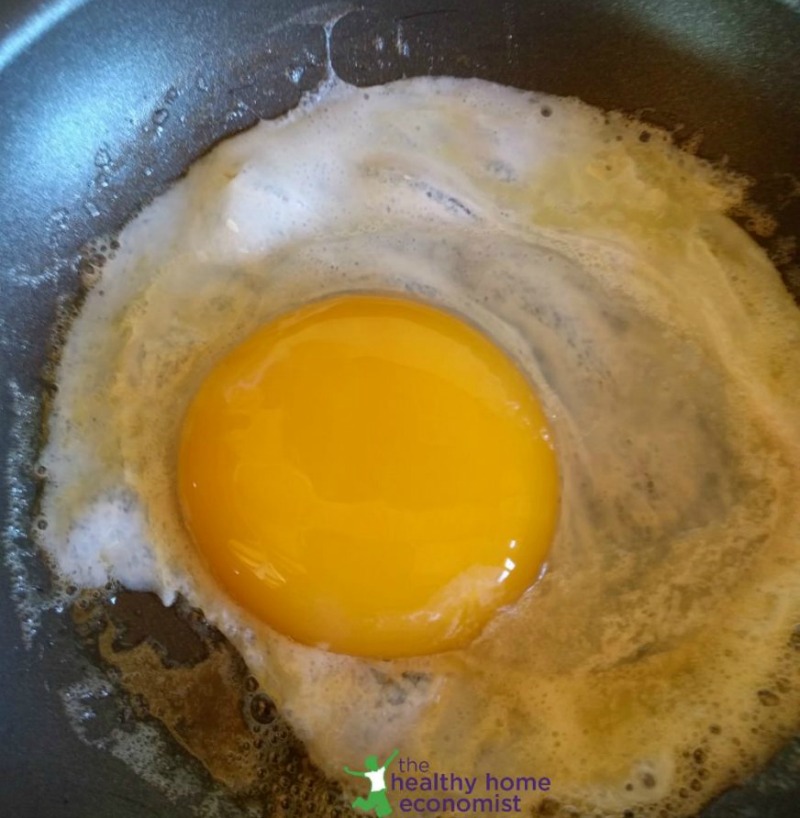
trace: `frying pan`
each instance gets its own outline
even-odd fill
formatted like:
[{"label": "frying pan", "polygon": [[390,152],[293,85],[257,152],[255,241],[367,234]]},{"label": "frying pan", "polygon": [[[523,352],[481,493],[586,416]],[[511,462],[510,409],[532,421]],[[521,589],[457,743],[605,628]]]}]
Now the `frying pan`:
[{"label": "frying pan", "polygon": [[[519,87],[578,97],[594,105],[636,113],[645,120],[674,129],[678,141],[699,137],[700,154],[728,163],[758,180],[752,196],[779,217],[775,235],[758,237],[777,260],[788,289],[800,300],[800,280],[787,236],[800,235],[800,205],[795,178],[800,148],[800,12],[790,0],[503,0],[386,0],[317,4],[312,0],[59,0],[5,0],[0,6],[0,448],[5,469],[0,491],[5,557],[0,574],[0,817],[33,818],[192,816],[212,799],[220,816],[243,816],[243,808],[215,786],[192,756],[168,741],[156,722],[148,726],[167,746],[160,775],[140,776],[104,748],[103,739],[120,719],[119,695],[108,686],[110,706],[104,709],[98,695],[81,697],[78,681],[97,673],[94,656],[80,643],[66,613],[25,608],[21,603],[47,591],[49,579],[28,538],[36,497],[36,480],[30,469],[40,424],[51,330],[63,307],[79,296],[80,247],[91,237],[114,232],[219,139],[288,110],[324,77],[329,65],[346,81],[364,86],[422,74],[474,76]],[[796,818],[800,805],[800,742],[789,743],[764,772],[707,807],[703,818]],[[182,632],[151,600],[128,598],[144,629]],[[262,814],[308,815],[289,795],[265,804]],[[91,710],[80,738],[66,716],[71,704]],[[178,784],[189,779],[198,786],[182,791]]]}]

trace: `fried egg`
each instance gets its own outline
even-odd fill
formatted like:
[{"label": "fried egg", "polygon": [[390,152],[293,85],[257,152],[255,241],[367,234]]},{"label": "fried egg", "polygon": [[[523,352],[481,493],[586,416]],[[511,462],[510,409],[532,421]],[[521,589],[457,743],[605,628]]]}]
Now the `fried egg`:
[{"label": "fried egg", "polygon": [[[800,684],[794,628],[800,620],[800,508],[792,495],[800,479],[800,316],[766,255],[727,214],[745,199],[746,183],[674,148],[668,135],[583,104],[470,80],[419,78],[363,91],[335,80],[281,120],[266,122],[219,145],[124,228],[116,255],[85,299],[63,349],[42,464],[47,470],[41,542],[61,577],[84,588],[114,582],[158,593],[167,606],[181,593],[229,638],[326,775],[341,781],[343,766],[394,750],[461,775],[548,776],[548,808],[603,815],[690,815],[713,795],[759,766],[798,726]],[[543,792],[525,792],[522,809],[540,805]]]}]

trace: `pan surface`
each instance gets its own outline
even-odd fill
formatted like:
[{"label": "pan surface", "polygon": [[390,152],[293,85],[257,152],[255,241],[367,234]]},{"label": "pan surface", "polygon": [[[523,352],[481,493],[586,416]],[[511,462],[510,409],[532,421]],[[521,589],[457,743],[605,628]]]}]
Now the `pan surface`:
[{"label": "pan surface", "polygon": [[[108,750],[109,736],[125,730],[130,714],[99,682],[88,696],[85,679],[99,677],[92,652],[82,645],[66,612],[38,610],[31,602],[50,582],[27,537],[35,510],[36,480],[31,470],[47,385],[42,377],[58,310],[78,295],[78,252],[88,239],[114,232],[219,139],[289,110],[324,78],[329,66],[346,81],[365,86],[423,74],[474,76],[523,88],[577,97],[600,107],[636,113],[645,120],[676,129],[679,141],[701,134],[700,151],[756,178],[754,196],[780,220],[778,233],[761,239],[770,250],[787,247],[781,238],[800,234],[800,206],[795,178],[800,148],[800,17],[794,5],[770,0],[602,0],[543,0],[495,3],[485,0],[314,3],[301,0],[177,0],[24,2],[0,6],[0,419],[0,449],[7,476],[0,486],[0,520],[4,524],[5,559],[0,567],[0,814],[25,818],[188,816],[214,808],[219,815],[251,815],[213,786],[200,764],[172,744],[155,721],[146,726],[167,748],[160,776],[142,777]],[[795,818],[800,800],[800,741],[788,746],[763,775],[718,800],[702,814],[708,818]],[[122,606],[144,631],[159,631],[179,654],[193,638],[182,621],[165,616],[150,599],[127,595]],[[781,270],[788,288],[800,301],[800,281],[795,260],[785,253]],[[92,713],[79,737],[67,714],[83,708]],[[286,814],[306,815],[302,807],[287,805]]]}]

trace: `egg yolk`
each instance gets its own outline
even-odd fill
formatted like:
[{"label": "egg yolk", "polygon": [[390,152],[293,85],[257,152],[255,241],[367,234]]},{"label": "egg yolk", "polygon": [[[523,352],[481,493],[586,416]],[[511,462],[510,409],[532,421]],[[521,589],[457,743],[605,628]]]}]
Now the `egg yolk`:
[{"label": "egg yolk", "polygon": [[512,360],[482,333],[449,312],[406,298],[364,294],[339,296],[306,305],[265,325],[214,366],[191,403],[183,424],[178,465],[179,496],[186,526],[211,572],[237,603],[282,633],[301,642],[348,654],[385,658],[425,654],[460,646],[476,636],[498,607],[514,602],[538,576],[554,531],[558,505],[558,474],[545,417],[528,381]]}]

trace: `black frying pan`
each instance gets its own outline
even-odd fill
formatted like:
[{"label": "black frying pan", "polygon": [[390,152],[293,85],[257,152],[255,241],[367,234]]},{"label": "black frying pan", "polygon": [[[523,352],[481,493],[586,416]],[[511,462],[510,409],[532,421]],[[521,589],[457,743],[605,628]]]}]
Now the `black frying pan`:
[{"label": "black frying pan", "polygon": [[[0,513],[7,550],[16,557],[0,567],[0,816],[27,818],[189,816],[214,786],[190,755],[178,747],[164,758],[163,781],[195,780],[202,794],[165,795],[163,783],[149,783],[100,747],[104,736],[136,719],[136,705],[113,693],[108,707],[86,701],[95,714],[82,741],[65,719],[63,691],[89,673],[96,660],[65,614],[47,613],[30,648],[22,647],[25,619],[14,607],[19,585],[47,590],[48,578],[26,538],[35,507],[36,481],[29,468],[36,444],[50,335],[58,307],[78,295],[78,252],[88,238],[117,229],[218,139],[288,110],[323,77],[328,56],[339,76],[363,86],[426,73],[470,76],[579,98],[601,107],[620,109],[677,130],[679,140],[702,134],[700,154],[729,163],[759,180],[754,196],[780,218],[778,234],[760,239],[777,253],[788,289],[800,300],[800,277],[781,237],[800,234],[800,200],[794,196],[800,146],[800,15],[793,0],[504,0],[404,0],[316,5],[308,0],[60,0],[4,0],[0,5],[0,451],[8,476],[0,485]],[[706,818],[795,818],[800,812],[800,741],[778,755],[769,770],[745,786],[728,793],[705,811]],[[191,662],[193,636],[182,618],[164,612],[149,598],[132,595],[119,607],[130,614],[129,633],[156,633],[169,649]],[[265,798],[264,814],[310,814],[288,789]],[[250,717],[273,718],[253,696],[242,702]],[[239,805],[222,793],[222,816],[242,815]],[[303,79],[295,85],[286,70],[303,67]],[[378,52],[377,36],[389,46]]]}]

